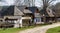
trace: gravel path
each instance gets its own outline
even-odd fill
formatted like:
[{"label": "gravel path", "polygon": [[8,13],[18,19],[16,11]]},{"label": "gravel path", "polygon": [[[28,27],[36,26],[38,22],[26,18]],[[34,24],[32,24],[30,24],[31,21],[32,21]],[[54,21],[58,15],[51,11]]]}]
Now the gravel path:
[{"label": "gravel path", "polygon": [[60,26],[60,23],[55,23],[51,25],[42,26],[40,27],[36,27],[32,29],[28,29],[20,32],[18,33],[46,33],[47,30],[51,28],[53,28],[59,26]]}]

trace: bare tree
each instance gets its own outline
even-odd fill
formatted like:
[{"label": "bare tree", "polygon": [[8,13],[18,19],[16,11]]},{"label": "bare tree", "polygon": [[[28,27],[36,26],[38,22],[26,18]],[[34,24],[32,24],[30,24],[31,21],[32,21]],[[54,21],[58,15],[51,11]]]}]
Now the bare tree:
[{"label": "bare tree", "polygon": [[24,5],[31,7],[31,6],[35,6],[35,0],[16,0],[15,3],[15,5],[21,6]]},{"label": "bare tree", "polygon": [[45,11],[47,7],[54,1],[56,0],[42,0],[43,4],[43,8]]},{"label": "bare tree", "polygon": [[25,0],[15,0],[15,1],[14,5],[19,6],[21,6],[25,3],[23,1]]}]

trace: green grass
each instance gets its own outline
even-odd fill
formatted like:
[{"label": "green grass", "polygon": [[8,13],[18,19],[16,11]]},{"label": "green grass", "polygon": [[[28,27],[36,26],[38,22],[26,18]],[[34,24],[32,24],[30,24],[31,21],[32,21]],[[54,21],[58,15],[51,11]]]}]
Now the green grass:
[{"label": "green grass", "polygon": [[18,33],[20,31],[32,28],[41,26],[45,26],[47,24],[40,24],[42,25],[31,26],[27,27],[29,26],[25,27],[19,28],[8,28],[4,30],[2,29],[0,29],[0,33]]},{"label": "green grass", "polygon": [[0,29],[0,33],[18,33],[20,31],[31,28],[34,28],[34,26],[29,26],[31,27],[27,27],[19,28],[8,28],[4,30],[2,29]]},{"label": "green grass", "polygon": [[19,31],[19,28],[8,28],[4,30],[2,29],[1,28],[0,33],[15,33],[16,30],[16,32]]},{"label": "green grass", "polygon": [[55,28],[48,29],[46,33],[60,33],[60,25],[59,27],[55,27]]}]

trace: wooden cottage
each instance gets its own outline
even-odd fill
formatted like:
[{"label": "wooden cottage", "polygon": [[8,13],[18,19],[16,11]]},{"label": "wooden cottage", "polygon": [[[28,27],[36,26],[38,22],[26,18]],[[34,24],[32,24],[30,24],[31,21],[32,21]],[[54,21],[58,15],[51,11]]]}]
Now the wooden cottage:
[{"label": "wooden cottage", "polygon": [[32,20],[32,12],[25,6],[11,6],[7,7],[6,9],[6,6],[4,10],[4,7],[1,12],[1,16],[3,16],[3,22],[12,23],[11,25],[13,25],[16,29],[16,27],[29,26],[31,24]]},{"label": "wooden cottage", "polygon": [[33,15],[33,19],[34,23],[39,24],[43,23],[42,15],[40,14],[40,10],[36,7],[28,7],[29,11],[30,9]]},{"label": "wooden cottage", "polygon": [[28,25],[26,26],[31,25],[32,21],[32,12],[27,8],[29,7],[19,6],[18,7],[24,14],[22,18],[23,25]]}]

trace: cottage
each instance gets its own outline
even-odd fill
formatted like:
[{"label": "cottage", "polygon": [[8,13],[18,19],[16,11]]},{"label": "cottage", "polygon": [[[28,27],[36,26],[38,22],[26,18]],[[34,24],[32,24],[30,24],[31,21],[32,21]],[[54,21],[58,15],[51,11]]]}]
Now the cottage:
[{"label": "cottage", "polygon": [[3,16],[3,22],[12,23],[11,25],[12,25],[16,28],[17,27],[21,27],[25,25],[26,26],[31,25],[32,21],[32,12],[25,6],[10,6],[6,8],[5,6],[5,10],[3,6],[3,9],[1,11],[1,16]]},{"label": "cottage", "polygon": [[43,22],[48,23],[56,22],[55,21],[55,12],[51,9],[48,7],[47,7],[46,11],[42,10],[40,12],[41,15],[44,15],[42,16],[43,18]]},{"label": "cottage", "polygon": [[27,26],[26,25],[28,26],[29,25],[32,23],[32,12],[26,7],[21,7],[25,9],[22,10],[19,6],[18,8],[20,9],[20,11],[21,9],[24,14],[22,18],[22,21],[23,25]]},{"label": "cottage", "polygon": [[[4,18],[4,22],[14,23],[15,26],[13,27],[22,27],[22,16],[24,15],[23,12],[20,11],[17,7],[18,6],[11,6],[7,8],[8,9],[3,12],[4,14],[3,13]],[[19,24],[20,24],[20,25],[19,26]]]},{"label": "cottage", "polygon": [[30,9],[33,15],[33,19],[34,23],[39,24],[43,23],[42,16],[40,13],[40,10],[36,7],[28,7],[29,11]]}]

